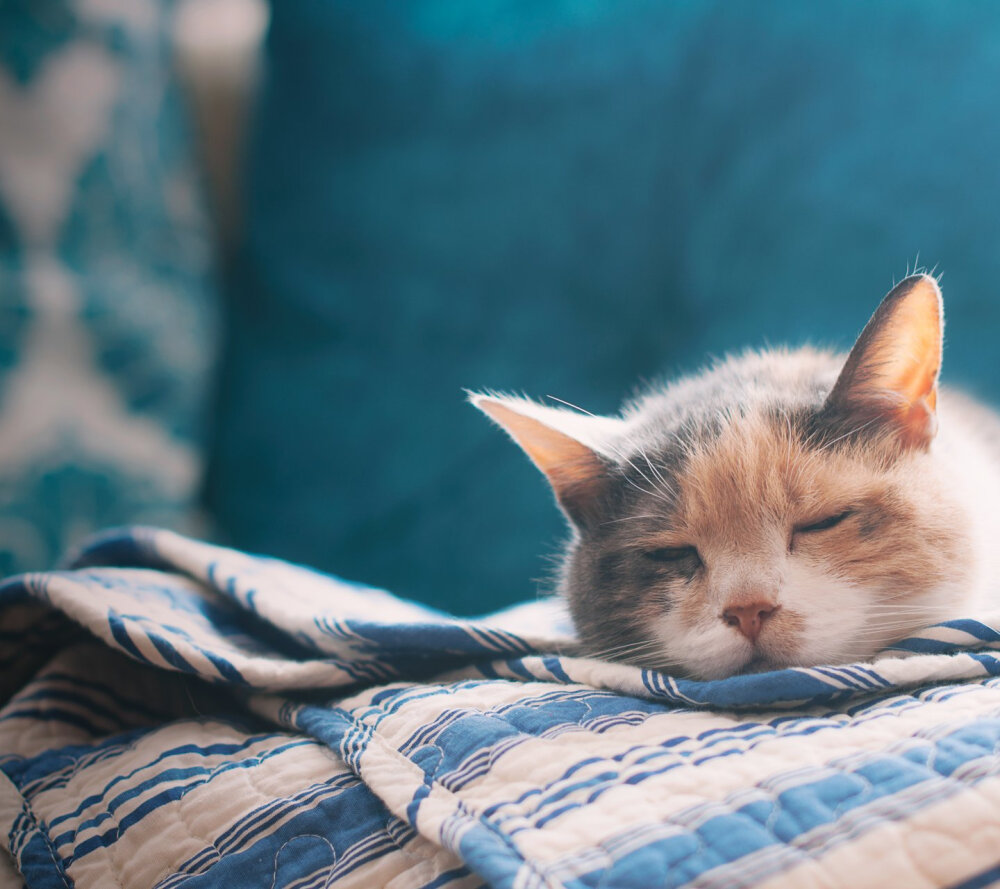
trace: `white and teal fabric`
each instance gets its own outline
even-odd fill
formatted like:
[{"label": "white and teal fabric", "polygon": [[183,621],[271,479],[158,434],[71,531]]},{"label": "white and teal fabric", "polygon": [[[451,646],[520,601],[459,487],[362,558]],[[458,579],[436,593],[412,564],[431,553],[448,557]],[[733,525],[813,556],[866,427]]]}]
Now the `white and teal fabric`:
[{"label": "white and teal fabric", "polygon": [[136,520],[185,527],[200,474],[199,439],[207,370],[212,358],[211,316],[207,280],[208,256],[196,177],[171,76],[169,4],[151,0],[10,0],[0,4],[0,572],[49,567],[68,544],[94,528]]},{"label": "white and teal fabric", "polygon": [[0,874],[16,866],[28,887],[425,887],[502,887],[506,889],[648,887],[979,887],[1000,883],[1000,614],[934,626],[871,663],[781,671],[704,683],[570,656],[573,644],[557,602],[539,601],[481,620],[462,620],[312,571],[148,529],[130,529],[96,538],[76,559],[72,570],[14,578],[0,588]]}]

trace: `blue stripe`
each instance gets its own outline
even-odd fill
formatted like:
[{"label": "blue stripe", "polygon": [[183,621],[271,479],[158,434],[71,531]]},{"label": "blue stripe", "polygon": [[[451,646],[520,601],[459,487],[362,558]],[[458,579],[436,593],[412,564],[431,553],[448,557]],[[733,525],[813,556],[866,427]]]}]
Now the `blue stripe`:
[{"label": "blue stripe", "polygon": [[430,882],[422,885],[419,889],[439,889],[444,886],[453,881],[467,878],[470,873],[467,867],[462,866],[444,872]]},{"label": "blue stripe", "polygon": [[983,653],[969,652],[968,656],[979,663],[986,671],[990,676],[1000,676],[1000,660],[996,656]]},{"label": "blue stripe", "polygon": [[138,648],[131,639],[124,623],[117,613],[113,611],[109,611],[107,617],[108,625],[114,639],[122,649],[136,659],[145,663],[149,663],[148,659],[144,657]]},{"label": "blue stripe", "polygon": [[58,848],[85,831],[95,828],[113,817],[118,808],[155,787],[168,782],[187,781],[181,785],[176,783],[142,802],[137,808],[121,819],[111,831],[86,841],[77,846],[71,858],[76,861],[94,848],[105,845],[104,839],[110,836],[118,837],[146,814],[165,804],[178,800],[193,788],[204,786],[220,775],[237,770],[252,770],[261,763],[294,748],[311,745],[311,741],[302,739],[258,753],[252,759],[227,762],[209,767],[198,766],[178,767],[162,770],[149,779],[131,787],[107,801],[105,809],[95,816],[81,822],[69,831],[54,837],[54,843]]},{"label": "blue stripe", "polygon": [[217,850],[226,854],[247,846],[249,842],[260,836],[296,808],[315,807],[318,801],[337,796],[343,792],[364,786],[352,772],[334,776],[325,782],[311,785],[303,791],[290,797],[283,797],[256,809],[240,820],[220,836],[213,845]]},{"label": "blue stripe", "polygon": [[[238,848],[228,847],[218,856],[195,871],[183,874],[183,880],[175,885],[200,889],[254,885],[270,886],[276,864],[282,864],[280,876],[285,877],[285,864],[277,859],[283,847],[302,860],[302,873],[310,867],[324,867],[328,859],[317,859],[316,852],[322,853],[322,843],[298,845],[297,839],[312,837],[326,840],[333,848],[337,862],[352,858],[352,851],[375,843],[376,847],[368,854],[356,856],[340,874],[335,863],[331,872],[343,876],[382,854],[377,847],[381,845],[383,851],[396,848],[391,839],[390,829],[399,822],[363,784],[357,782],[334,795],[319,798],[296,812],[293,807],[279,812],[253,836],[244,837]],[[214,851],[209,837],[205,849]],[[288,859],[288,864],[295,865],[295,859]],[[274,824],[284,818],[284,823]]]},{"label": "blue stripe", "polygon": [[572,681],[561,665],[561,661],[558,657],[548,656],[542,658],[542,662],[547,670],[559,681],[571,684]]},{"label": "blue stripe", "polygon": [[[241,674],[227,659],[195,642],[189,633],[182,628],[162,623],[163,630],[175,634],[187,642],[209,661],[223,678],[234,684],[246,686],[250,685]],[[202,672],[193,666],[180,654],[169,640],[155,633],[147,632],[147,636],[167,662],[180,671],[197,675],[213,680],[213,676],[204,676]],[[144,619],[140,616],[127,616],[139,623]]]},{"label": "blue stripe", "polygon": [[[119,710],[115,710],[91,698],[69,690],[47,687],[18,697],[18,704],[25,702],[48,701],[56,701],[73,704],[86,708],[93,717],[102,717],[114,726],[119,727],[131,727],[123,718],[124,714]],[[107,734],[106,728],[101,734]],[[164,714],[157,714],[162,719]],[[5,718],[9,718],[9,714],[5,714]],[[47,684],[48,677],[46,677],[45,684]]]},{"label": "blue stripe", "polygon": [[[69,819],[79,817],[85,809],[98,803],[108,795],[115,787],[128,781],[140,773],[152,769],[169,758],[196,755],[202,758],[229,756],[238,754],[252,746],[268,739],[292,740],[285,734],[261,734],[248,737],[244,741],[237,743],[223,742],[201,745],[190,743],[160,751],[156,756],[128,772],[114,777],[101,791],[87,796],[73,810],[49,819],[49,826],[55,826]],[[119,755],[134,749],[132,744],[119,744],[115,754]],[[60,750],[49,753],[58,762],[63,763],[66,759]],[[294,739],[295,744],[306,744],[311,743],[300,739]],[[41,790],[34,790],[35,796]],[[286,749],[288,743],[281,746]]]},{"label": "blue stripe", "polygon": [[[140,623],[141,619],[129,615],[129,619],[137,621],[137,627],[153,645],[164,660],[178,671],[194,675],[199,675],[200,671],[191,665],[176,649],[173,645],[160,635],[151,632]],[[168,632],[174,630],[170,627],[164,627]],[[216,677],[207,677],[213,679]]]},{"label": "blue stripe", "polygon": [[[864,707],[858,707],[859,716],[849,723],[839,718],[841,711],[831,710],[806,717],[780,716],[763,723],[754,722],[710,728],[694,736],[674,736],[660,745],[649,747],[651,757],[679,756],[683,759],[700,763],[723,756],[750,753],[761,743],[776,737],[808,736],[821,731],[838,732],[855,727],[860,723],[893,715],[903,703],[907,709],[922,706],[918,691],[913,696],[892,704],[889,711],[882,710],[869,700]],[[477,760],[483,750],[490,751],[508,744],[513,733],[491,725],[489,732],[480,731],[475,720],[467,723],[465,714],[462,721],[450,724],[438,743],[448,754],[438,767],[438,777],[456,789],[468,782],[463,772],[477,768]],[[585,713],[580,725],[598,719],[606,719],[622,713],[634,714],[643,720],[668,711],[654,703],[621,696],[610,698],[611,708],[595,716]],[[514,705],[519,710],[534,707],[539,710],[539,725],[571,723],[575,721],[567,710],[539,707],[537,701],[527,700]],[[530,740],[541,731],[520,719],[521,733],[518,742]],[[470,741],[454,746],[449,740],[452,735],[468,735],[479,749],[469,750]],[[615,755],[615,760],[631,757],[643,747],[629,746]],[[479,719],[511,709],[511,704],[475,715]],[[938,686],[929,691],[944,701],[951,696]],[[697,741],[697,748],[676,752],[673,747]],[[568,780],[580,764],[573,764],[557,781]],[[598,706],[596,702],[580,694],[589,711]],[[716,746],[738,744],[735,750],[715,751]],[[951,695],[968,691],[969,686],[954,686]],[[584,760],[587,765],[595,760]]]},{"label": "blue stripe", "polygon": [[872,669],[861,664],[854,664],[853,669],[863,673],[869,677],[876,684],[885,687],[889,687],[891,683]]},{"label": "blue stripe", "polygon": [[349,789],[361,786],[360,782],[353,774],[347,773],[333,778],[328,782],[311,785],[301,792],[289,797],[280,797],[251,811],[236,822],[208,846],[180,865],[168,884],[180,878],[181,882],[185,881],[188,875],[200,873],[213,865],[220,856],[228,856],[248,848],[260,841],[262,835],[283,819],[288,819],[297,809],[306,810],[315,808],[328,798],[332,798]]},{"label": "blue stripe", "polygon": [[[898,755],[876,754],[862,760],[854,767],[841,766],[839,773],[805,781],[770,798],[738,806],[727,814],[711,814],[722,806],[715,804],[699,806],[670,818],[673,825],[688,825],[687,832],[645,844],[641,850],[616,859],[611,867],[598,873],[611,885],[636,866],[651,867],[664,878],[658,885],[678,887],[728,863],[732,863],[768,847],[787,846],[791,865],[802,861],[802,851],[791,844],[812,829],[835,822],[860,807],[936,779],[935,789],[929,800],[919,805],[940,801],[966,785],[976,785],[980,776],[941,783],[938,779],[953,776],[956,770],[975,760],[989,761],[991,775],[1000,771],[1000,762],[993,758],[993,749],[1000,740],[1000,721],[994,718],[961,728],[917,748],[907,749]],[[783,781],[777,775],[760,785],[764,794]],[[912,799],[900,804],[900,817],[914,812]],[[586,877],[566,885],[582,887],[592,885]],[[833,833],[831,842],[848,840],[846,832]]]},{"label": "blue stripe", "polygon": [[5,710],[3,719],[35,719],[42,723],[62,722],[75,727],[85,732],[92,737],[97,738],[107,733],[107,727],[98,725],[88,719],[80,713],[53,706],[27,707],[16,706],[12,709]]},{"label": "blue stripe", "polygon": [[977,639],[988,642],[1000,642],[1000,634],[994,629],[977,620],[965,619],[942,622],[939,626],[961,631]]},{"label": "blue stripe", "polygon": [[4,770],[10,779],[28,796],[35,795],[36,788],[54,780],[57,782],[79,766],[83,760],[103,758],[110,751],[119,752],[129,746],[132,742],[148,733],[147,728],[138,728],[83,744],[71,745],[62,748],[44,751],[36,756],[5,763]]},{"label": "blue stripe", "polygon": [[42,682],[58,682],[84,689],[88,689],[104,695],[114,701],[116,705],[124,709],[133,711],[151,720],[160,720],[173,714],[171,710],[155,709],[148,703],[126,695],[124,690],[103,682],[86,678],[60,671],[45,672]]},{"label": "blue stripe", "polygon": [[1000,865],[995,865],[967,880],[952,885],[949,889],[983,889],[1000,882]]},{"label": "blue stripe", "polygon": [[[908,749],[896,757],[877,754],[871,755],[841,775],[802,786],[827,788],[834,787],[834,793],[841,794],[852,788],[861,793],[869,789],[877,796],[894,792],[917,780],[925,780],[933,775],[949,775],[959,766],[973,759],[992,754],[993,744],[1000,742],[1000,720],[990,718],[961,728],[932,742],[918,736],[910,739],[910,744],[919,743],[923,746]],[[529,796],[537,796],[534,819],[519,815],[517,820],[541,825],[552,818],[542,811],[565,798],[569,792],[576,792],[586,787],[593,787],[588,802],[621,785],[621,776],[616,772],[603,772],[567,788],[564,783],[577,769],[566,769],[565,777],[542,788],[533,789],[514,801],[515,807]],[[787,842],[816,823],[809,822],[813,818],[825,819],[829,810],[824,804],[822,795],[796,788],[778,798],[792,801],[791,807],[795,814],[788,835],[781,838]],[[634,784],[677,767],[677,763],[667,762],[661,768],[640,773],[632,778]],[[506,819],[500,813],[512,803],[506,802],[489,807],[487,815],[497,814],[501,822]],[[592,758],[576,765],[599,764],[609,761]],[[810,806],[797,801],[799,792],[806,793]],[[851,806],[841,799],[836,809],[841,813]],[[770,781],[781,781],[780,776]]]},{"label": "blue stripe", "polygon": [[25,884],[32,889],[72,889],[73,884],[69,879],[58,856],[54,852],[45,834],[32,819],[29,838],[18,851],[16,863],[21,875],[25,878]]},{"label": "blue stripe", "polygon": [[91,537],[74,557],[68,561],[69,567],[76,569],[106,565],[121,567],[136,567],[151,568],[165,571],[175,569],[172,564],[158,556],[149,537],[143,533],[144,529],[132,527],[111,529]]}]

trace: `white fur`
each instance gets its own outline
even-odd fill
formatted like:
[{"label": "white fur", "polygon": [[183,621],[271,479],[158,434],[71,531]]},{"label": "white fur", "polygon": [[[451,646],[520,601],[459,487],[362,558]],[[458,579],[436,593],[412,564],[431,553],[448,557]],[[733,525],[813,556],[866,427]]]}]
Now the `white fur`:
[{"label": "white fur", "polygon": [[490,393],[469,393],[469,401],[489,416],[483,404],[494,402],[522,415],[536,420],[606,457],[613,459],[620,456],[619,441],[627,433],[628,425],[623,419],[589,414],[581,410],[543,405],[528,398]]},{"label": "white fur", "polygon": [[[677,607],[665,613],[653,629],[653,636],[662,642],[664,663],[705,679],[721,678],[742,671],[867,659],[907,632],[900,630],[900,620],[883,617],[891,606],[878,590],[866,590],[827,573],[802,554],[791,553],[778,560],[780,571],[776,603],[803,621],[792,647],[787,647],[787,639],[765,623],[756,647],[719,617],[726,606],[725,594],[715,595],[694,627],[686,623]],[[942,619],[945,610],[960,592],[948,587],[907,605],[905,620],[913,630]],[[735,561],[731,570],[745,575],[747,564]],[[727,578],[715,580],[722,589],[728,587]]]}]

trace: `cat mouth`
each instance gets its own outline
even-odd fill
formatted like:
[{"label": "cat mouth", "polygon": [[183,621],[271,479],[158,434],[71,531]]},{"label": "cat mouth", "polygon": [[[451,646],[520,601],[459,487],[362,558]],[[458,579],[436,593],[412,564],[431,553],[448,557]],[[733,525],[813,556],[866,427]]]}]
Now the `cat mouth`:
[{"label": "cat mouth", "polygon": [[741,675],[768,672],[781,669],[784,666],[763,655],[756,655],[739,669],[738,674]]}]

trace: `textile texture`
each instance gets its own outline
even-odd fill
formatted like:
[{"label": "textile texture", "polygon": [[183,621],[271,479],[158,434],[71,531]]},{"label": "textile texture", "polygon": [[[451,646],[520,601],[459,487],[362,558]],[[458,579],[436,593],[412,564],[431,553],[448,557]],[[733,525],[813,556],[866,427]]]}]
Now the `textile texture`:
[{"label": "textile texture", "polygon": [[930,628],[869,664],[793,669],[703,683],[577,657],[559,603],[543,600],[483,619],[462,620],[303,568],[199,543],[168,532],[137,528],[99,537],[77,556],[73,570],[15,578],[0,588],[0,838],[30,887],[316,886],[469,887],[786,887],[985,886],[1000,882],[1000,615],[980,615]]}]

